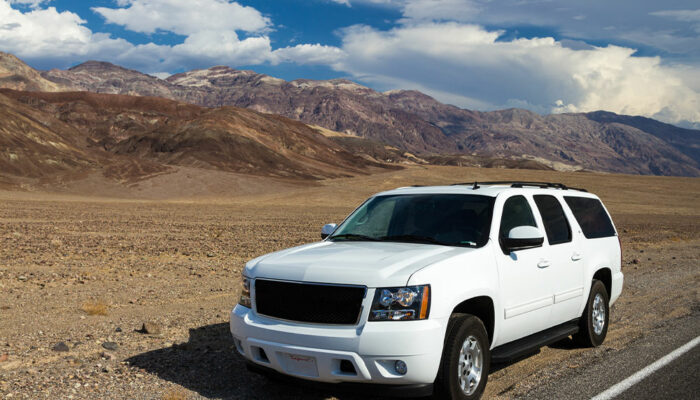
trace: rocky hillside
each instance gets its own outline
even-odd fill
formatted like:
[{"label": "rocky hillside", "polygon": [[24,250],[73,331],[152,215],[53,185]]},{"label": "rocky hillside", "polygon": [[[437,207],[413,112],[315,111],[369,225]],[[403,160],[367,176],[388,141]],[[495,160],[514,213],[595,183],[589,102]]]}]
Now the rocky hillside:
[{"label": "rocky hillside", "polygon": [[27,65],[21,60],[10,53],[0,52],[0,88],[6,88],[18,90],[45,91],[49,91],[53,92],[58,91],[75,90],[68,81],[66,85],[48,80],[43,78],[40,73]]},{"label": "rocky hillside", "polygon": [[0,170],[3,174],[33,178],[41,178],[59,174],[77,176],[86,172],[101,171],[104,176],[121,180],[134,180],[166,171],[173,165],[278,177],[314,179],[368,173],[388,166],[348,152],[338,144],[305,124],[282,117],[234,107],[206,108],[160,98],[75,92],[55,93],[17,91],[2,89],[0,93]]},{"label": "rocky hillside", "polygon": [[557,169],[580,169],[643,174],[699,176],[700,172],[699,131],[684,130],[653,120],[602,113],[551,115],[544,116],[520,109],[478,112],[443,104],[418,91],[394,91],[382,93],[346,80],[338,79],[326,81],[297,80],[289,82],[250,71],[241,71],[221,66],[174,75],[164,80],[107,63],[87,62],[65,71],[54,70],[41,74],[50,81],[95,92],[149,95],[154,95],[209,107],[236,106],[279,115],[350,135],[367,138],[422,156],[478,157],[516,161],[533,160]]},{"label": "rocky hillside", "polygon": [[616,123],[634,127],[651,134],[674,146],[682,152],[696,161],[700,161],[700,132],[692,129],[686,129],[663,123],[656,120],[639,116],[633,116],[619,115],[614,113],[602,111],[587,113],[586,118],[602,123]]}]

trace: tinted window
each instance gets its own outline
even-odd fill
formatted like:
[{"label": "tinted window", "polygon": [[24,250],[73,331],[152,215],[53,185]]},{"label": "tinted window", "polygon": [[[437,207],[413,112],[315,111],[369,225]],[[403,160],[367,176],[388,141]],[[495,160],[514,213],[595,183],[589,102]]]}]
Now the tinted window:
[{"label": "tinted window", "polygon": [[534,200],[542,217],[549,244],[552,245],[569,242],[571,241],[571,230],[567,219],[560,203],[554,196],[544,195],[535,195]]},{"label": "tinted window", "polygon": [[615,236],[615,231],[611,221],[600,201],[596,199],[580,197],[572,197],[566,196],[565,200],[574,215],[586,238],[597,238]]},{"label": "tinted window", "polygon": [[385,241],[440,244],[453,246],[480,247],[488,242],[494,198],[480,195],[446,194],[408,194],[406,195],[395,195],[377,196],[369,200],[355,211],[334,233],[329,239],[335,241]]},{"label": "tinted window", "polygon": [[505,201],[500,227],[500,238],[507,238],[509,232],[512,229],[519,226],[530,226],[537,227],[532,211],[526,198],[522,196],[513,196]]}]

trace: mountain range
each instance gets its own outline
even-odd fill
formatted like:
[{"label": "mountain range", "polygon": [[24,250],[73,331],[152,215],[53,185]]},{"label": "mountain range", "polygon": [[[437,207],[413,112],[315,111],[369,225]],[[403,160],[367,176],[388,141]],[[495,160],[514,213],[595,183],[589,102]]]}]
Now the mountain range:
[{"label": "mountain range", "polygon": [[[105,62],[89,61],[66,70],[35,71],[11,55],[0,53],[0,85],[25,92],[1,92],[13,101],[53,116],[71,126],[93,126],[81,130],[90,143],[112,154],[127,155],[165,165],[174,163],[205,164],[211,167],[253,173],[257,171],[284,176],[319,177],[385,167],[387,162],[401,162],[603,171],[639,174],[700,176],[700,131],[680,128],[648,118],[627,116],[606,112],[541,115],[521,109],[478,112],[444,104],[420,92],[407,90],[379,92],[345,79],[323,81],[303,80],[286,81],[251,71],[242,71],[220,66],[178,74],[162,79]],[[306,140],[300,147],[313,150],[315,161],[335,166],[327,169],[312,163],[303,166],[281,163],[277,173],[274,161],[263,167],[255,163],[233,161],[248,153],[237,139],[225,142],[241,121],[257,120],[253,142],[260,143],[271,152],[263,158],[273,160],[275,153],[296,162],[290,154],[298,140]],[[149,102],[192,111],[186,119],[168,114],[152,126],[139,119],[139,129],[119,128],[125,114],[137,114],[142,106],[145,113],[163,112],[146,106]],[[111,108],[112,114],[104,116],[99,108],[78,118],[66,116],[62,109],[79,110],[87,100],[97,104],[129,104],[128,110]],[[58,96],[31,92],[72,92],[77,91],[100,93],[81,98],[76,94]],[[155,149],[173,149],[178,155],[168,157]],[[213,125],[219,136],[212,142],[205,141],[211,138]],[[228,143],[228,150],[216,151],[223,143]],[[116,100],[107,100],[110,95],[123,95]],[[311,152],[296,149],[308,157]]]}]

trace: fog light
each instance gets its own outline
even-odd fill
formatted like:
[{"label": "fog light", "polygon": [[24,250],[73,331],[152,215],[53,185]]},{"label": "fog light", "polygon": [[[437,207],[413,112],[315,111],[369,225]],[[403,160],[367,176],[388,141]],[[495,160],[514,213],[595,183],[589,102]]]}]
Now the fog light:
[{"label": "fog light", "polygon": [[407,366],[405,362],[400,360],[397,360],[395,363],[394,367],[396,372],[401,375],[405,375],[407,372]]}]

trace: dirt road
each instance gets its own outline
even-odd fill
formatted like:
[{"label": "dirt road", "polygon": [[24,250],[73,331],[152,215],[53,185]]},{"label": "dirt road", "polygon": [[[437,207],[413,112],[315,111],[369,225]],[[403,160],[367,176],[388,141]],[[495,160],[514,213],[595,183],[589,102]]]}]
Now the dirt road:
[{"label": "dirt road", "polygon": [[[242,361],[234,355],[227,325],[228,313],[237,300],[239,273],[246,260],[261,254],[318,239],[321,225],[339,221],[372,192],[409,184],[432,184],[458,181],[516,179],[560,181],[599,193],[609,208],[621,234],[624,258],[625,289],[612,311],[608,340],[599,349],[574,349],[567,341],[543,349],[540,353],[489,375],[488,398],[551,398],[561,386],[585,376],[596,382],[594,365],[610,365],[621,373],[593,390],[579,393],[583,398],[644,366],[644,360],[616,365],[614,360],[636,352],[655,335],[678,326],[689,326],[697,332],[700,310],[698,291],[700,284],[700,181],[696,179],[438,167],[414,168],[366,177],[328,180],[309,187],[270,184],[268,190],[236,196],[202,196],[165,200],[132,200],[19,192],[0,192],[0,398],[120,398],[153,399],[215,398],[352,399],[351,395],[274,382],[247,372]],[[153,325],[154,334],[139,332],[145,322]],[[155,184],[147,190],[160,191]]]}]

